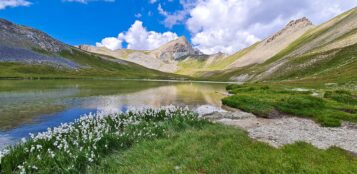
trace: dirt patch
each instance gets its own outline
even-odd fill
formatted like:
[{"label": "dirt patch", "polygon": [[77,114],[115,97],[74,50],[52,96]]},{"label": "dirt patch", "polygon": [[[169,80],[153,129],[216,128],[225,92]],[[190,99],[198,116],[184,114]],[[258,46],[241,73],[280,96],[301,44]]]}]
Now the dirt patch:
[{"label": "dirt patch", "polygon": [[270,119],[276,119],[281,118],[285,115],[279,111],[275,109],[273,109],[273,111],[268,114],[267,118]]}]

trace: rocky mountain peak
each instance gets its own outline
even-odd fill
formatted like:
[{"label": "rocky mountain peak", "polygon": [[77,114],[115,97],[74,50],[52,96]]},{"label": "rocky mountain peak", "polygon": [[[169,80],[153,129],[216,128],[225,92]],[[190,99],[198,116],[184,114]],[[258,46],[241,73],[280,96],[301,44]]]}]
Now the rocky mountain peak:
[{"label": "rocky mountain peak", "polygon": [[291,33],[293,33],[300,30],[304,30],[307,27],[313,26],[313,24],[308,18],[304,17],[299,19],[290,21],[284,28],[272,36],[270,37],[266,40],[266,44],[267,44],[273,41],[280,36],[284,34]]},{"label": "rocky mountain peak", "polygon": [[187,46],[190,46],[190,44],[186,38],[185,36],[182,36],[172,41],[173,42],[179,43],[183,44]]},{"label": "rocky mountain peak", "polygon": [[169,42],[166,44],[155,50],[153,51],[156,53],[158,53],[160,58],[165,60],[166,59],[172,59],[176,60],[184,57],[191,56],[202,55],[202,53],[198,50],[193,48],[192,46],[184,36],[182,36],[170,42]]},{"label": "rocky mountain peak", "polygon": [[15,24],[4,19],[0,19],[0,44],[3,45],[14,47],[18,47],[30,49],[35,48],[39,48],[45,50],[49,52],[58,52],[67,48],[67,46],[59,41],[52,38],[52,37],[45,33],[31,28]]},{"label": "rocky mountain peak", "polygon": [[302,26],[306,26],[313,25],[313,24],[308,18],[305,17],[295,20],[290,21],[286,26],[287,27]]}]

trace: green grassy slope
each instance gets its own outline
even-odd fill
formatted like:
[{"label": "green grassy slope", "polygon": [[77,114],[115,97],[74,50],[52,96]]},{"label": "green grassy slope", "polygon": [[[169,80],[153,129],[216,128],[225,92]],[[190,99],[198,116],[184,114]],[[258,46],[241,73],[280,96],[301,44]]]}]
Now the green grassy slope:
[{"label": "green grassy slope", "polygon": [[[106,56],[97,55],[92,53],[87,53],[78,49],[72,48],[71,51],[63,51],[58,55],[73,61],[81,66],[81,68],[74,70],[75,69],[57,68],[52,66],[42,65],[34,65],[19,63],[12,63],[4,62],[0,63],[0,78],[140,78],[163,79],[169,79],[182,78],[183,76],[160,72],[161,71],[152,70],[136,64],[124,61],[116,62],[117,60],[113,58]],[[46,53],[42,51],[41,54],[53,54],[51,53]]]},{"label": "green grassy slope", "polygon": [[202,72],[209,72],[221,70],[225,69],[235,61],[249,52],[254,49],[259,42],[255,44],[232,55],[228,56],[227,57],[223,55],[219,57],[213,58],[215,59],[211,62],[210,63],[208,59],[201,59],[193,58],[184,60],[179,62],[178,64],[179,70],[175,73],[185,75],[190,75],[198,77],[200,77]]},{"label": "green grassy slope", "polygon": [[244,131],[231,127],[215,124],[207,125],[199,129],[190,129],[183,132],[174,134],[168,138],[142,142],[125,151],[114,153],[103,160],[98,167],[94,167],[89,173],[103,173],[107,174],[114,173],[182,173],[264,173],[270,174],[277,173],[347,173],[355,173],[357,170],[357,159],[338,148],[331,148],[327,150],[321,150],[305,143],[297,143],[276,149],[266,144],[250,139]]}]

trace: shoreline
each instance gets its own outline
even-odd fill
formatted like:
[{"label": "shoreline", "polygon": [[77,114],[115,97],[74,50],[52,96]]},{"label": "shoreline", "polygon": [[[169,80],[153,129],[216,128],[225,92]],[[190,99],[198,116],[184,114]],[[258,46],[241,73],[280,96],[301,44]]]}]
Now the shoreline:
[{"label": "shoreline", "polygon": [[312,120],[311,119],[301,118],[289,115],[283,115],[278,118],[261,118],[249,113],[241,111],[241,110],[224,105],[220,107],[225,111],[212,111],[201,116],[213,122],[240,128],[248,132],[249,137],[258,141],[264,142],[276,148],[279,148],[285,145],[292,144],[299,142],[305,142],[311,144],[315,147],[321,149],[327,149],[331,147],[336,146],[350,153],[355,156],[357,156],[357,133],[356,124],[352,123],[346,122],[340,127],[323,127]]},{"label": "shoreline", "polygon": [[72,78],[70,77],[46,78],[41,77],[37,78],[28,78],[8,77],[0,77],[0,81],[5,80],[30,80],[36,81],[39,80],[71,80],[75,79],[80,80],[90,80],[117,81],[138,81],[157,82],[167,82],[186,83],[198,83],[217,84],[244,84],[241,82],[218,81],[198,80],[177,80],[171,79],[173,80],[168,79],[164,80],[158,79],[128,79],[108,78],[80,78],[74,77]]}]

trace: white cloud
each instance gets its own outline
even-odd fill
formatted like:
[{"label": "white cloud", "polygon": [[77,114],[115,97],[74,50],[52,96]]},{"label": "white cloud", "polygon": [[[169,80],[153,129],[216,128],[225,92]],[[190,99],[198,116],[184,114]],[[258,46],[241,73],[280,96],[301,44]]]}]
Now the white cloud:
[{"label": "white cloud", "polygon": [[114,38],[115,37],[103,38],[102,42],[95,44],[98,46],[104,46],[108,48],[113,50],[117,49],[122,48],[122,43],[126,43],[128,49],[145,50],[150,50],[155,49],[168,42],[177,38],[178,38],[177,34],[172,32],[167,32],[161,33],[153,31],[147,31],[147,29],[143,27],[143,23],[141,21],[137,20],[131,26],[128,30],[129,31],[119,33],[118,37]]},{"label": "white cloud", "polygon": [[157,0],[149,0],[149,3],[153,4],[157,2]]},{"label": "white cloud", "polygon": [[122,40],[119,39],[115,37],[109,37],[102,39],[103,40],[99,43],[96,43],[96,46],[99,47],[105,47],[111,50],[116,50],[122,48]]},{"label": "white cloud", "polygon": [[86,4],[90,2],[100,1],[107,2],[115,2],[115,0],[61,0],[64,2],[76,2],[84,4]]},{"label": "white cloud", "polygon": [[219,51],[227,53],[233,53],[252,44],[258,40],[262,39],[276,32],[287,24],[290,20],[300,18],[306,16],[315,24],[319,24],[357,5],[357,0],[288,0],[220,0],[197,0],[193,1],[185,0],[179,0],[184,9],[172,12],[165,11],[161,5],[158,8],[159,13],[165,17],[164,23],[166,27],[171,27],[176,24],[185,23],[186,27],[192,35],[191,40],[195,46],[205,53],[214,53]]},{"label": "white cloud", "polygon": [[12,7],[25,6],[30,6],[31,4],[32,3],[26,0],[0,0],[0,10],[4,9],[8,7]]}]

